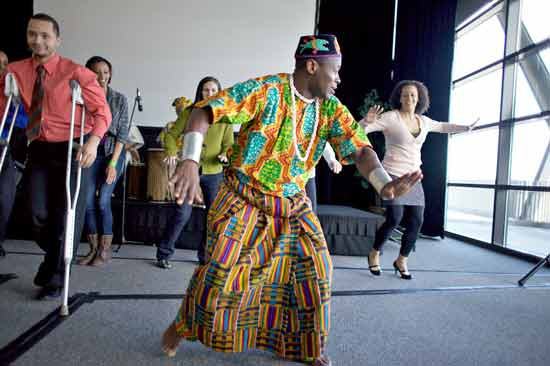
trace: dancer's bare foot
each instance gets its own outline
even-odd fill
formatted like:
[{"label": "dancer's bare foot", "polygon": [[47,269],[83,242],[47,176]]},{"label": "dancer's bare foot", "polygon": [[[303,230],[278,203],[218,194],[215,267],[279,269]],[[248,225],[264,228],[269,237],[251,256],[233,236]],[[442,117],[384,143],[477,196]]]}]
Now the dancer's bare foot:
[{"label": "dancer's bare foot", "polygon": [[176,354],[178,346],[182,339],[177,333],[176,328],[174,323],[171,323],[164,333],[162,337],[162,351],[169,357],[174,357]]},{"label": "dancer's bare foot", "polygon": [[325,355],[322,355],[316,359],[313,364],[313,366],[330,366],[332,365],[331,361],[329,357]]}]

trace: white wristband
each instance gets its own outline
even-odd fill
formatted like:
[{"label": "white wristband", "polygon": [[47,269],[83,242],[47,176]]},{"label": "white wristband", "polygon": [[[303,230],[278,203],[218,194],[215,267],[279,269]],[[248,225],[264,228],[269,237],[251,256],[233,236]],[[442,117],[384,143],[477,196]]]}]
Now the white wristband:
[{"label": "white wristband", "polygon": [[393,180],[391,178],[384,169],[380,167],[378,167],[370,172],[368,176],[368,180],[373,186],[374,187],[378,194],[380,194],[384,186]]},{"label": "white wristband", "polygon": [[184,136],[182,151],[181,158],[182,156],[182,160],[192,160],[200,164],[200,159],[204,137],[201,132],[187,132]]}]

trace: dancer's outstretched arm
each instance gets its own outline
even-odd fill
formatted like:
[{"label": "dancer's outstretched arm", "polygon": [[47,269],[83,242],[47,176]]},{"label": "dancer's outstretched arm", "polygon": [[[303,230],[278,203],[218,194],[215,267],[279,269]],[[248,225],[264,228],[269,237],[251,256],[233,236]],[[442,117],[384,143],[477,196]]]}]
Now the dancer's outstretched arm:
[{"label": "dancer's outstretched arm", "polygon": [[478,118],[472,123],[467,125],[448,123],[443,123],[430,120],[431,126],[430,131],[433,132],[452,134],[453,133],[470,132],[474,129],[478,122],[479,122],[480,118]]}]

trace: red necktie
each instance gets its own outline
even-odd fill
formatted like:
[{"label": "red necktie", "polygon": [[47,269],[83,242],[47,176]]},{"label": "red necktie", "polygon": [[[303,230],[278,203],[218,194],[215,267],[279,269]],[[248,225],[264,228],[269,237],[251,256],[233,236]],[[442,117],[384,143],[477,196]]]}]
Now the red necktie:
[{"label": "red necktie", "polygon": [[43,78],[45,73],[45,69],[43,65],[40,65],[36,67],[37,75],[33,90],[31,104],[29,114],[29,121],[26,130],[26,134],[29,142],[35,139],[39,136],[40,132],[40,126],[42,114],[42,102],[44,93],[43,86]]}]

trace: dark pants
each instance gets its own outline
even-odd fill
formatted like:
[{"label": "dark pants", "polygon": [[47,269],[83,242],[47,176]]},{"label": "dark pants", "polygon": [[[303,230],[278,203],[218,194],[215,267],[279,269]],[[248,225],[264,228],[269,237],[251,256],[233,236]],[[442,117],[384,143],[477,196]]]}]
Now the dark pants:
[{"label": "dark pants", "polygon": [[408,257],[415,244],[421,227],[423,222],[424,206],[394,205],[388,205],[386,208],[386,218],[384,224],[377,230],[373,247],[374,249],[379,251],[390,236],[393,230],[402,222],[405,230],[401,240],[400,254],[405,257]]},{"label": "dark pants", "polygon": [[[16,174],[17,174],[15,163],[9,151],[8,150],[0,174],[0,247],[6,238],[7,228],[10,216],[15,198],[17,182]],[[4,150],[0,147],[0,154]]]},{"label": "dark pants", "polygon": [[[30,144],[27,170],[29,185],[30,210],[32,217],[34,237],[39,246],[46,252],[34,281],[37,286],[52,288],[59,288],[63,287],[64,263],[63,256],[65,223],[67,208],[65,185],[67,154],[67,142],[51,143],[40,141],[35,141]],[[74,238],[75,254],[79,242],[84,221],[85,207],[85,199],[90,181],[90,169],[82,169],[82,174],[79,195],[75,212],[76,216]],[[75,190],[78,164],[74,159],[76,153],[72,152],[73,160],[71,166],[71,193]]]},{"label": "dark pants", "polygon": [[[98,155],[94,163],[90,168],[90,185],[86,199],[86,206],[85,227],[88,234],[113,235],[113,219],[111,206],[112,194],[115,188],[116,184],[122,173],[125,165],[125,152],[121,153],[116,165],[117,175],[115,181],[111,184],[106,184],[106,170],[112,156],[104,156],[104,149],[100,147],[98,150]],[[99,194],[96,196],[96,191]]]},{"label": "dark pants", "polygon": [[[157,247],[157,259],[159,260],[171,258],[174,252],[175,244],[185,226],[189,220],[193,207],[185,203],[181,205],[176,205],[176,212],[168,222],[162,238]],[[223,173],[215,174],[201,175],[200,180],[200,184],[204,197],[204,201],[206,208],[204,227],[206,231],[207,213],[218,192],[221,183],[223,179]],[[206,233],[202,233],[202,238],[199,244],[198,253],[198,258],[201,263],[205,260],[205,251]]]},{"label": "dark pants", "polygon": [[312,210],[316,215],[317,213],[317,204],[316,185],[316,181],[314,176],[307,181],[305,188],[307,197],[310,199],[311,203]]}]

